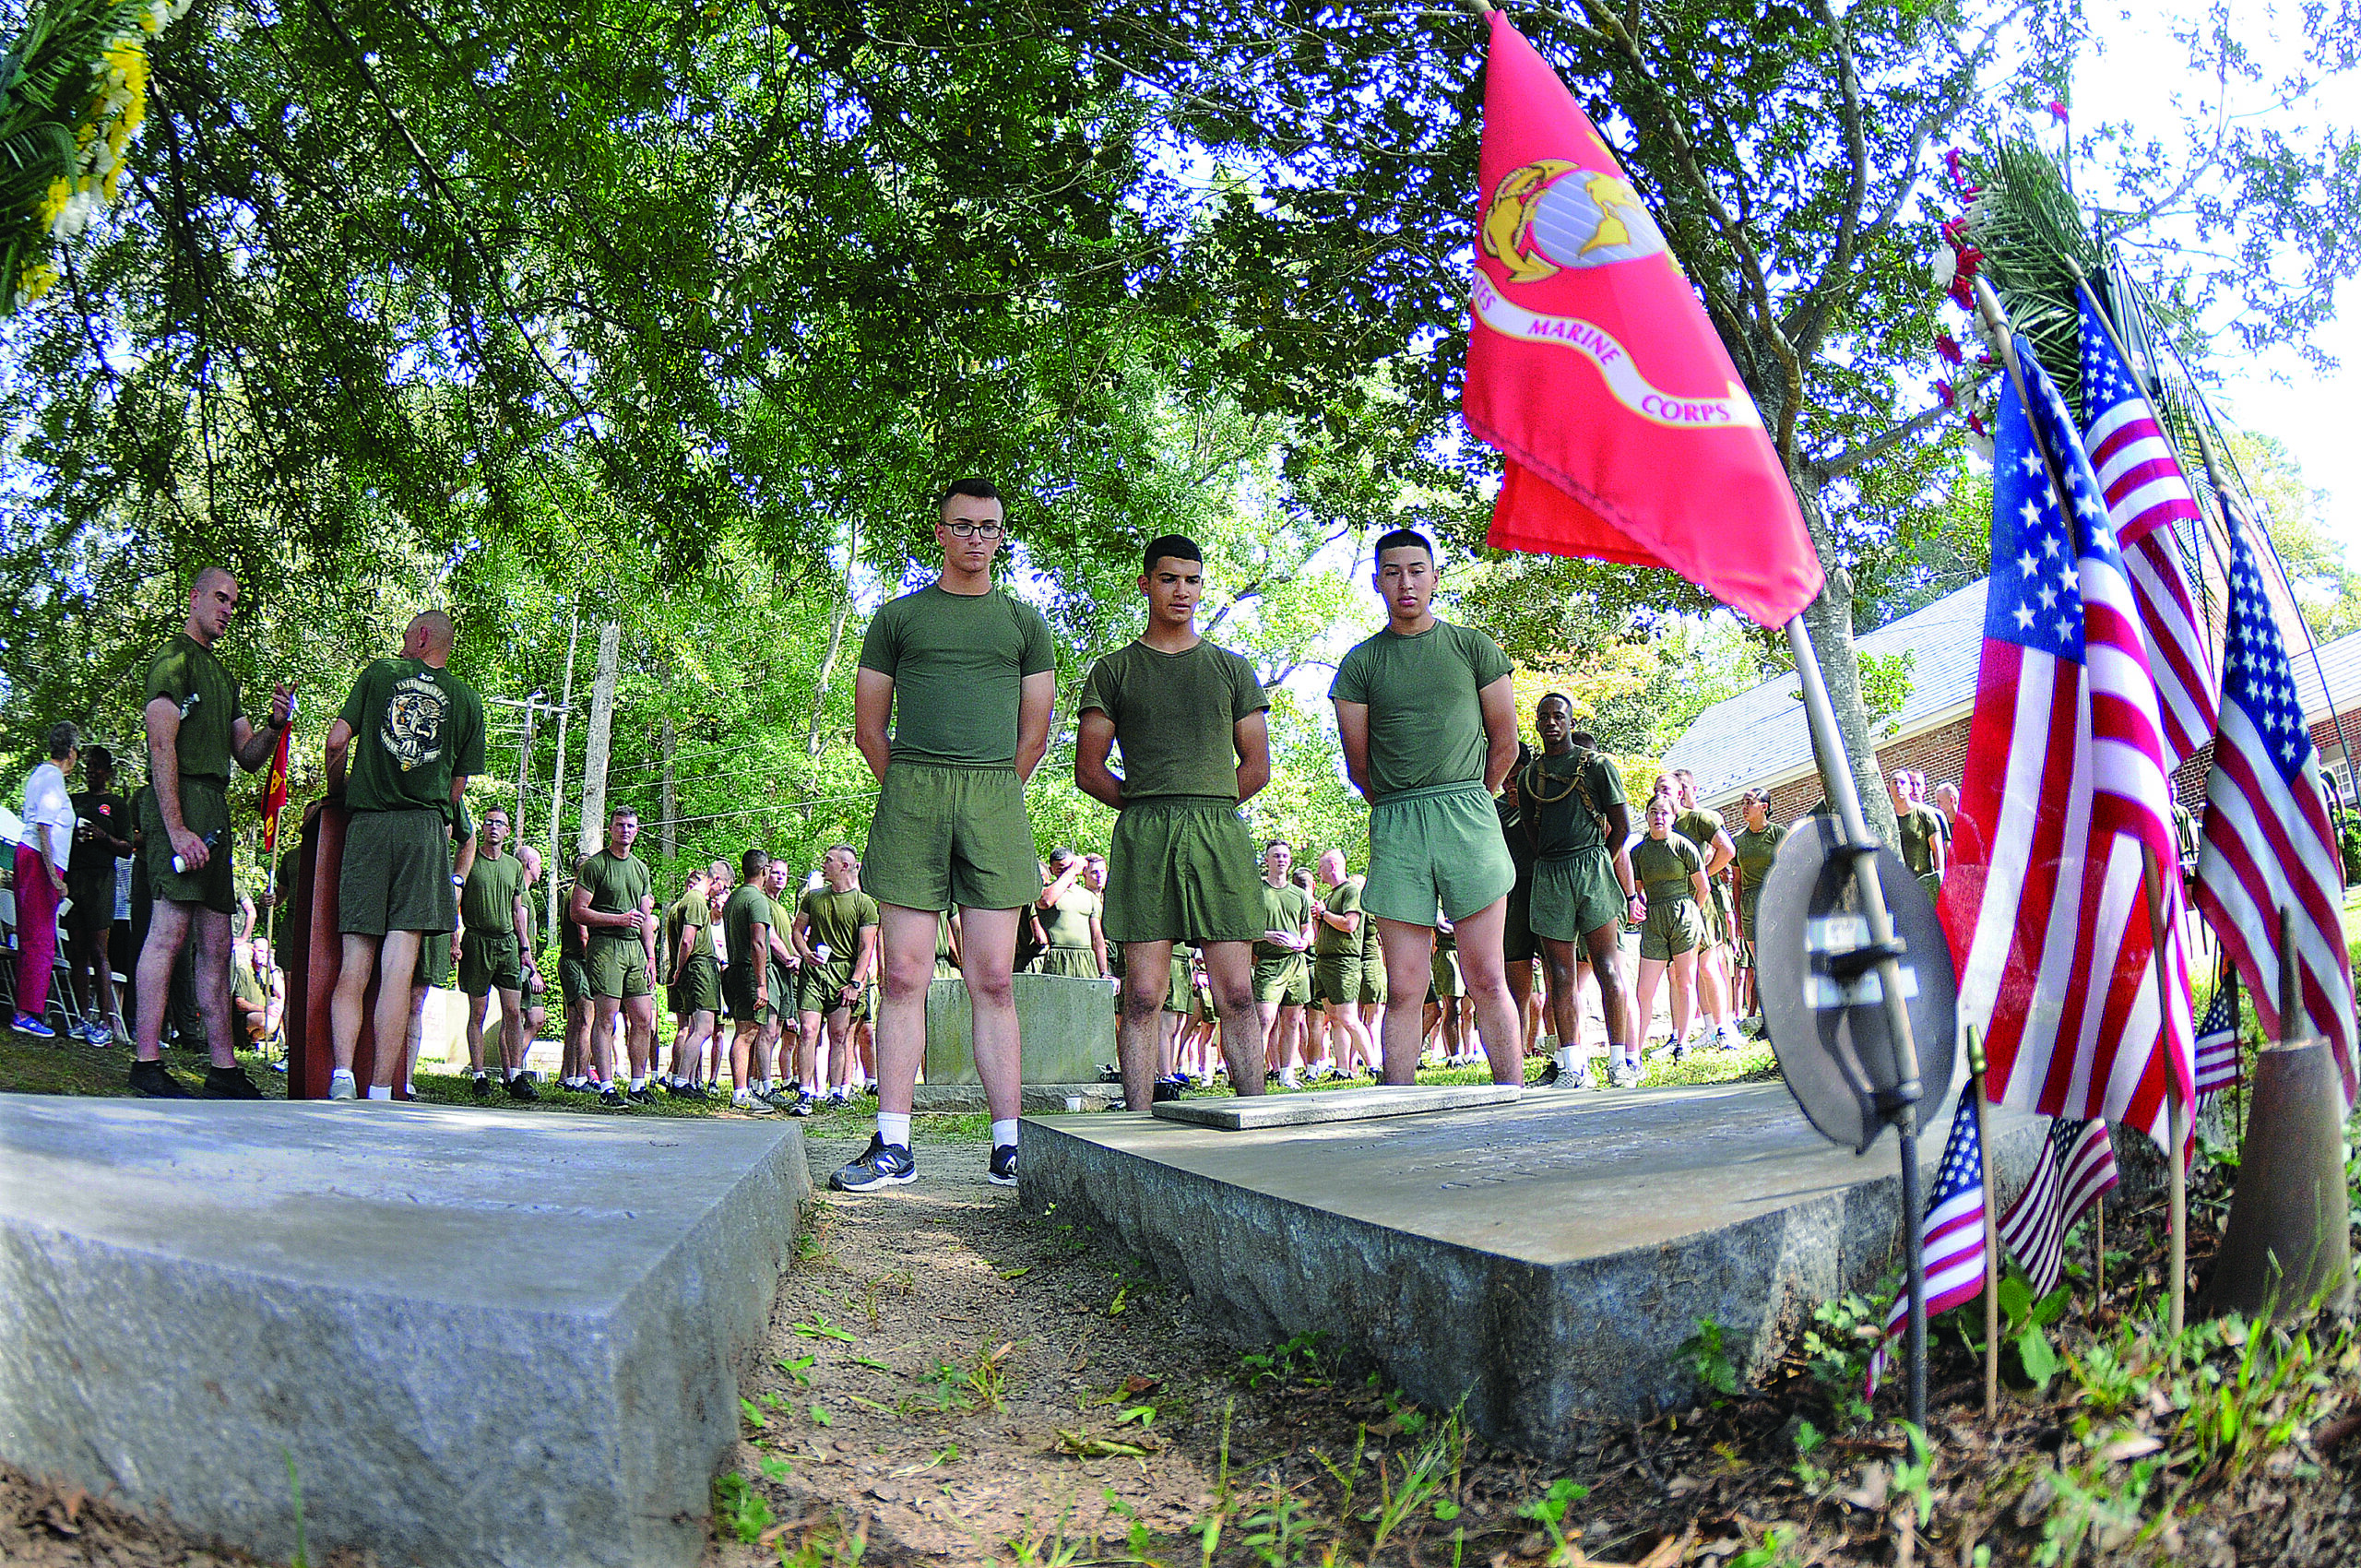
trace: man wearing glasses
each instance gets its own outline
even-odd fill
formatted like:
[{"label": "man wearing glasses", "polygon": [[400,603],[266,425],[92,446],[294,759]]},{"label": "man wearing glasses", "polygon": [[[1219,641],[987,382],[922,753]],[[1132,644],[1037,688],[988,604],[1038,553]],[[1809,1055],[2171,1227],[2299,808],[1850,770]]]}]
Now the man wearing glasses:
[{"label": "man wearing glasses", "polygon": [[916,1180],[909,1134],[914,1081],[924,1051],[927,989],[934,968],[939,914],[955,907],[960,914],[962,972],[971,998],[973,1053],[991,1116],[991,1181],[1014,1186],[1021,1073],[1019,1035],[1011,979],[1018,919],[1042,891],[1024,786],[1046,752],[1055,683],[1051,634],[1041,613],[993,588],[991,566],[1006,531],[1002,503],[991,484],[972,479],[953,483],[940,503],[935,536],[944,559],[938,583],[889,602],[869,625],[858,661],[855,740],[881,785],[862,862],[868,890],[877,902],[885,978],[876,1040],[880,1106],[877,1130],[865,1155],[834,1173],[832,1187],[862,1193]]}]

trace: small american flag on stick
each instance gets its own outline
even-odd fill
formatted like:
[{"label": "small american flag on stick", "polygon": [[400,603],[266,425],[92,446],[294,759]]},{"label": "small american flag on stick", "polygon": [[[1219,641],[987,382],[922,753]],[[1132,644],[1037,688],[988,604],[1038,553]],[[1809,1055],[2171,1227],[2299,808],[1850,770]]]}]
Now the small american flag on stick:
[{"label": "small american flag on stick", "polygon": [[[1923,1249],[1928,1319],[1973,1299],[1983,1289],[1986,1273],[1986,1194],[1982,1178],[1980,1132],[1975,1096],[1972,1088],[1962,1092],[1925,1218]],[[1909,1301],[1906,1290],[1897,1297],[1889,1313],[1883,1337],[1868,1368],[1867,1392],[1873,1395],[1891,1360],[1890,1348],[1894,1334],[1907,1319]]]},{"label": "small american flag on stick", "polygon": [[2199,1028],[2196,1042],[2196,1091],[2200,1103],[2239,1082],[2242,1071],[2236,1019],[2235,988],[2229,983],[2219,984]]},{"label": "small american flag on stick", "polygon": [[1999,1231],[2004,1246],[2024,1270],[2035,1296],[2044,1296],[2056,1289],[2062,1273],[2063,1238],[2091,1203],[2119,1181],[2106,1123],[2061,1118],[2053,1121],[2029,1182],[1999,1223]]}]

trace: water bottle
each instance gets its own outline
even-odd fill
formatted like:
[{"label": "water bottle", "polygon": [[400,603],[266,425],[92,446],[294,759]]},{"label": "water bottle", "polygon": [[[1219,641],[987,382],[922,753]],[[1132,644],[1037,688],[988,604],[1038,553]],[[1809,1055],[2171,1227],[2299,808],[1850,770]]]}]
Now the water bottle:
[{"label": "water bottle", "polygon": [[[215,829],[202,836],[200,840],[209,853],[218,847],[221,835],[221,829]],[[183,856],[176,853],[172,857],[172,865],[175,874],[186,874],[187,869]]]}]

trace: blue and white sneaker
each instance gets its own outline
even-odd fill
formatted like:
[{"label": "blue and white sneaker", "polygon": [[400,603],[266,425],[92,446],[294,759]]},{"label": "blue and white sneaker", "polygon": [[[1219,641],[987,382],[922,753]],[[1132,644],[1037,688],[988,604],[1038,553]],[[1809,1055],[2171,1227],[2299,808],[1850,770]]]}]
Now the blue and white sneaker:
[{"label": "blue and white sneaker", "polygon": [[1013,1187],[1018,1185],[1018,1149],[1015,1145],[995,1146],[991,1158],[988,1172],[989,1181],[994,1184]]},{"label": "blue and white sneaker", "polygon": [[53,1039],[56,1032],[42,1019],[18,1013],[14,1016],[13,1026],[17,1032],[42,1039]]},{"label": "blue and white sneaker", "polygon": [[[831,1188],[843,1192],[864,1193],[893,1185],[909,1184],[916,1180],[915,1160],[907,1146],[886,1145],[880,1134],[874,1134],[863,1156],[835,1171],[830,1180]],[[1012,1172],[1009,1184],[1014,1184],[1012,1150]],[[994,1158],[996,1163],[1000,1154],[996,1149]]]}]

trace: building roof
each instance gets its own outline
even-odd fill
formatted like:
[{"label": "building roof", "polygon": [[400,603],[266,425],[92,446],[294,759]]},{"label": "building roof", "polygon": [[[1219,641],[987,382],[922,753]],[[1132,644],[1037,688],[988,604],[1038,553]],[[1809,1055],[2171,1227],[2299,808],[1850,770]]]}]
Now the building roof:
[{"label": "building roof", "polygon": [[[1796,676],[1787,673],[1704,710],[1666,754],[1666,768],[1687,767],[1696,775],[1700,800],[1718,805],[1749,787],[1781,783],[1812,768],[1814,762]],[[1860,651],[1882,655],[1911,651],[1911,692],[1901,710],[1889,720],[1888,740],[1909,737],[1973,711],[1987,587],[1980,580],[1856,640]],[[2288,636],[2290,657],[2307,716],[2316,723],[2332,711],[2326,693],[2334,692],[2337,708],[2349,712],[2361,706],[2361,632],[2320,646],[2318,672],[2296,630]]]},{"label": "building roof", "polygon": [[[1667,769],[1686,767],[1696,775],[1700,800],[1716,803],[1751,786],[1776,783],[1809,769],[1815,765],[1797,677],[1789,672],[1704,710],[1665,755]],[[1987,587],[1981,579],[1856,640],[1860,652],[1887,656],[1906,650],[1913,655],[1910,693],[1901,710],[1888,721],[1895,736],[1909,735],[1952,718],[1974,701]]]}]

